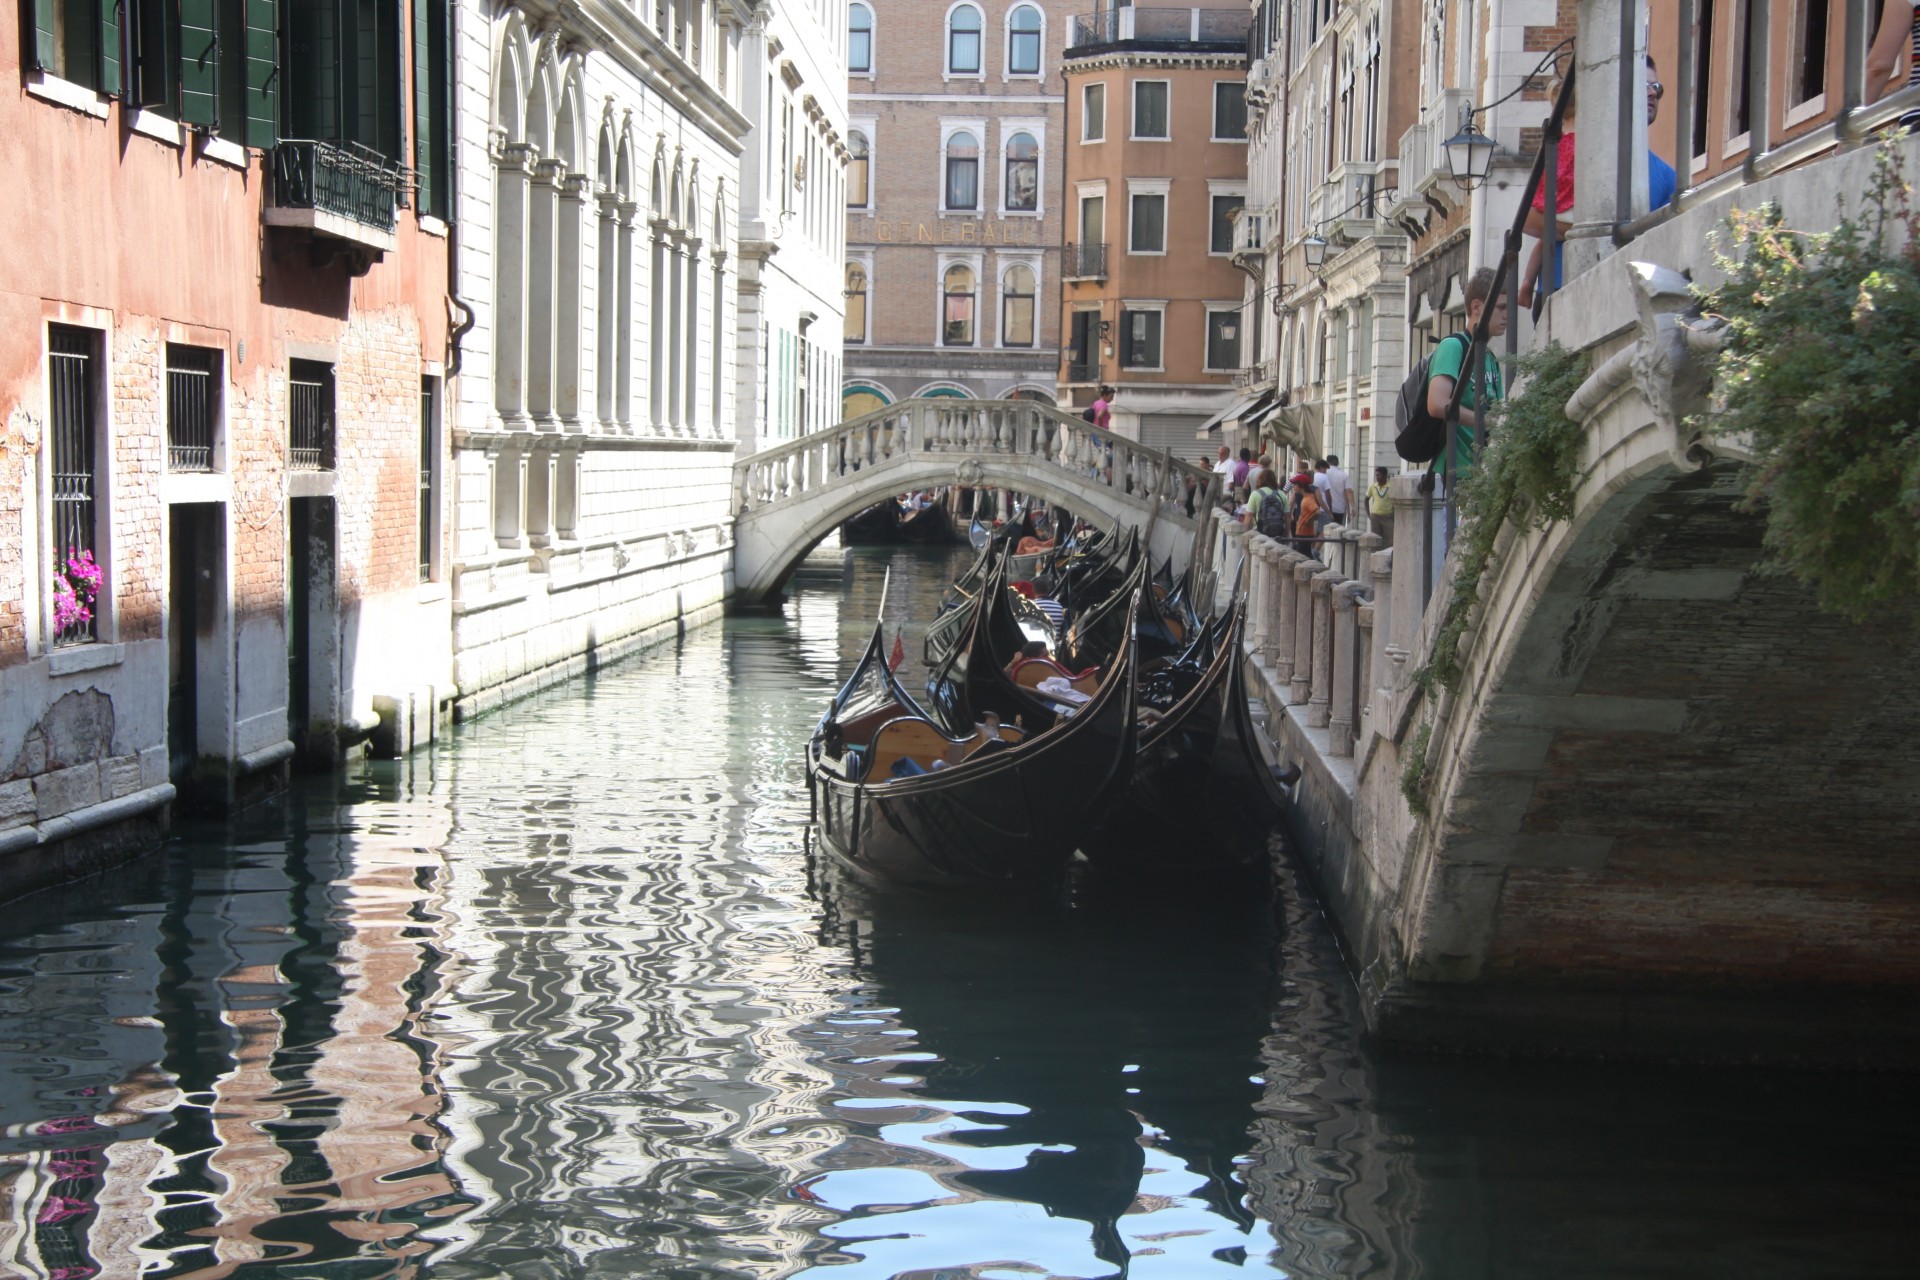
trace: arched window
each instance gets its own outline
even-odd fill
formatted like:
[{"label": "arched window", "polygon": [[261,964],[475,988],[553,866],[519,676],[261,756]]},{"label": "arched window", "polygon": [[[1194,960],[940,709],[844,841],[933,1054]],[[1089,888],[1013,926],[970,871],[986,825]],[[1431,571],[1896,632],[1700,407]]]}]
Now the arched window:
[{"label": "arched window", "polygon": [[1042,23],[1039,10],[1033,6],[1023,4],[1013,9],[1008,19],[1008,74],[1012,76],[1038,76],[1041,70]]},{"label": "arched window", "polygon": [[850,344],[866,343],[867,338],[867,310],[868,280],[865,268],[860,263],[849,263],[846,271],[844,341]]},{"label": "arched window", "polygon": [[868,75],[872,73],[873,12],[867,5],[856,1],[849,7],[849,28],[848,69],[851,75]]},{"label": "arched window", "polygon": [[961,4],[951,12],[948,20],[947,75],[979,75],[982,68],[982,20],[980,10],[969,4]]},{"label": "arched window", "polygon": [[1004,199],[1008,211],[1037,211],[1039,178],[1039,148],[1032,134],[1021,132],[1011,135],[1006,144]]},{"label": "arched window", "polygon": [[947,141],[945,167],[944,210],[977,210],[979,203],[978,195],[979,140],[970,132],[964,130],[952,134]]},{"label": "arched window", "polygon": [[848,142],[850,157],[846,172],[847,208],[864,209],[869,206],[869,174],[870,144],[862,131],[855,130],[850,132]]},{"label": "arched window", "polygon": [[1033,271],[1025,265],[1013,265],[1002,276],[1002,299],[1001,344],[1010,347],[1030,347],[1035,345],[1035,309],[1036,279]]},{"label": "arched window", "polygon": [[975,274],[969,266],[955,264],[947,269],[943,277],[943,346],[972,346],[975,341]]}]

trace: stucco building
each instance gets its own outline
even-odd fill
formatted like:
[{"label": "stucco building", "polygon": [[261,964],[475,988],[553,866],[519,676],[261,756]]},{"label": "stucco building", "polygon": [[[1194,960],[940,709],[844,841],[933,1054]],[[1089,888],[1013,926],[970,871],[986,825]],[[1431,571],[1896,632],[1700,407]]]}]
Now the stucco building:
[{"label": "stucco building", "polygon": [[1063,397],[1076,406],[1091,403],[1101,382],[1117,388],[1113,428],[1153,446],[1195,455],[1199,429],[1229,401],[1242,366],[1241,275],[1232,259],[1234,220],[1246,202],[1246,8],[1224,5],[1192,8],[1114,8],[1074,18],[1065,55],[1067,244],[1063,249],[1059,368]]},{"label": "stucco building", "polygon": [[851,417],[907,396],[1055,397],[1057,334],[1056,294],[1062,223],[1062,100],[1057,81],[1065,35],[1078,6],[1055,0],[964,0],[943,11],[906,0],[855,0],[849,7],[849,165],[846,187],[846,353],[842,380],[843,416]]},{"label": "stucco building", "polygon": [[177,796],[220,809],[279,786],[296,752],[324,765],[376,730],[390,747],[430,736],[450,687],[444,407],[448,369],[449,10],[432,0],[348,10],[261,0],[242,6],[124,6],[48,0],[0,33],[0,53],[19,81],[0,109],[0,163],[17,178],[0,198],[12,250],[0,265],[0,407],[7,419],[0,469],[0,896],[105,864],[152,841]]}]

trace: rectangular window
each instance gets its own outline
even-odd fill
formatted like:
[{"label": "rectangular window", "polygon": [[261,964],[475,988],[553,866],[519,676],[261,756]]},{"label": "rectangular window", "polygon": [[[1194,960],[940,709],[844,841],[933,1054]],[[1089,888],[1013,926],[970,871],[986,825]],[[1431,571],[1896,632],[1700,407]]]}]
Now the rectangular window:
[{"label": "rectangular window", "polygon": [[1213,254],[1227,254],[1232,252],[1234,226],[1233,215],[1244,206],[1244,197],[1239,195],[1212,195],[1211,200],[1211,214],[1209,252]]},{"label": "rectangular window", "polygon": [[1213,136],[1214,140],[1229,140],[1244,141],[1247,136],[1247,114],[1245,96],[1245,83],[1241,81],[1215,82],[1214,92]]},{"label": "rectangular window", "polygon": [[1792,106],[1821,97],[1825,92],[1829,23],[1829,0],[1798,0],[1795,6],[1790,69],[1793,80]]},{"label": "rectangular window", "polygon": [[167,345],[167,385],[168,465],[171,470],[204,472],[213,470],[216,429],[220,411],[219,351],[173,343]]},{"label": "rectangular window", "polygon": [[126,0],[128,32],[127,100],[131,106],[168,115],[175,115],[175,77],[181,64],[180,28],[173,20],[167,0]]},{"label": "rectangular window", "polygon": [[414,0],[414,55],[415,121],[414,158],[418,187],[417,209],[422,214],[446,219],[450,214],[451,157],[449,103],[450,49],[448,31],[447,0]]},{"label": "rectangular window", "polygon": [[1105,83],[1092,83],[1083,86],[1082,141],[1104,141],[1105,133]]},{"label": "rectangular window", "polygon": [[1239,345],[1239,312],[1230,310],[1211,310],[1207,313],[1208,323],[1206,358],[1206,367],[1211,370],[1236,370],[1240,368]]},{"label": "rectangular window", "polygon": [[32,5],[32,48],[26,52],[29,67],[110,95],[121,91],[121,46],[120,5],[98,0],[36,0]]},{"label": "rectangular window", "polygon": [[1035,343],[1035,297],[1031,294],[1017,294],[1008,292],[1003,295],[1002,344],[1009,347],[1032,347]]},{"label": "rectangular window", "polygon": [[1122,367],[1133,369],[1157,369],[1161,367],[1162,312],[1155,310],[1123,310],[1121,317],[1121,341],[1120,362]]},{"label": "rectangular window", "polygon": [[[1692,138],[1690,144],[1690,156],[1705,158],[1709,133],[1707,88],[1710,84],[1713,64],[1713,22],[1714,4],[1704,4],[1697,9],[1694,40],[1693,97]],[[1686,174],[1681,174],[1681,185],[1686,185]]]},{"label": "rectangular window", "polygon": [[433,582],[439,511],[439,487],[440,379],[424,375],[421,380],[419,443],[418,499],[418,544],[419,582]]},{"label": "rectangular window", "polygon": [[397,0],[284,0],[286,53],[282,63],[286,86],[287,134],[292,137],[359,143],[392,160],[402,161],[401,35]]},{"label": "rectangular window", "polygon": [[96,638],[99,601],[93,594],[83,567],[77,574],[71,566],[91,562],[96,544],[96,512],[100,390],[99,377],[100,346],[97,332],[57,324],[49,329],[49,382],[50,460],[55,644],[86,643]]},{"label": "rectangular window", "polygon": [[1139,81],[1134,83],[1133,138],[1138,139],[1169,139],[1169,81]]},{"label": "rectangular window", "polygon": [[1344,311],[1334,312],[1333,327],[1333,339],[1335,347],[1334,376],[1336,382],[1345,382],[1349,375],[1350,334],[1347,316]]},{"label": "rectangular window", "polygon": [[333,368],[329,363],[294,359],[290,364],[289,467],[300,470],[332,470],[335,465],[335,391]]},{"label": "rectangular window", "polygon": [[1133,193],[1130,198],[1129,252],[1134,253],[1165,253],[1166,195],[1157,193]]},{"label": "rectangular window", "polygon": [[1080,203],[1080,238],[1083,246],[1100,245],[1105,244],[1104,213],[1104,196],[1083,197]]},{"label": "rectangular window", "polygon": [[1736,0],[1733,7],[1732,48],[1732,65],[1733,73],[1729,86],[1729,124],[1727,132],[1729,140],[1745,136],[1750,132],[1749,105],[1750,54],[1751,50],[1749,37],[1752,0]]},{"label": "rectangular window", "polygon": [[1356,342],[1355,366],[1357,375],[1364,379],[1372,379],[1374,308],[1371,296],[1363,300],[1360,311]]}]

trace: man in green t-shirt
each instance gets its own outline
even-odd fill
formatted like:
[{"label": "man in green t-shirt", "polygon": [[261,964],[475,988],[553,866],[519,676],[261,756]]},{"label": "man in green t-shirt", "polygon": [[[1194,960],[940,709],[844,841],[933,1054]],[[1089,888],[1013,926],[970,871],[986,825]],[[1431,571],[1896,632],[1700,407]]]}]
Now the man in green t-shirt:
[{"label": "man in green t-shirt", "polygon": [[[1431,415],[1444,419],[1467,356],[1469,336],[1489,306],[1487,350],[1482,353],[1485,372],[1484,388],[1489,401],[1503,398],[1504,390],[1498,363],[1491,354],[1492,339],[1505,335],[1509,318],[1506,296],[1492,297],[1496,273],[1490,267],[1475,271],[1466,288],[1467,334],[1451,335],[1440,343],[1430,359],[1426,403]],[[1482,423],[1478,381],[1470,374],[1450,443],[1432,465],[1435,504],[1431,539],[1435,565],[1445,559],[1451,534],[1445,501],[1451,485],[1470,472],[1474,460],[1476,431]]]}]

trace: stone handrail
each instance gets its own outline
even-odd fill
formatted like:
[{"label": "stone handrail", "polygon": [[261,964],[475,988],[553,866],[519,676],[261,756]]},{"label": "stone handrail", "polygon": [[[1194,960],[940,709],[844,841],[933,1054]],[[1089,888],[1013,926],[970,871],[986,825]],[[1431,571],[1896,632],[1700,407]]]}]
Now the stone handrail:
[{"label": "stone handrail", "polygon": [[965,464],[969,458],[1004,458],[1059,467],[1082,483],[1090,481],[1160,510],[1160,518],[1197,528],[1199,518],[1186,516],[1188,485],[1193,484],[1195,512],[1205,514],[1216,478],[1210,470],[1190,464],[1037,401],[936,397],[905,400],[738,460],[734,469],[735,509],[741,515],[842,483],[868,467],[914,455],[951,457],[958,483],[971,483]]}]

